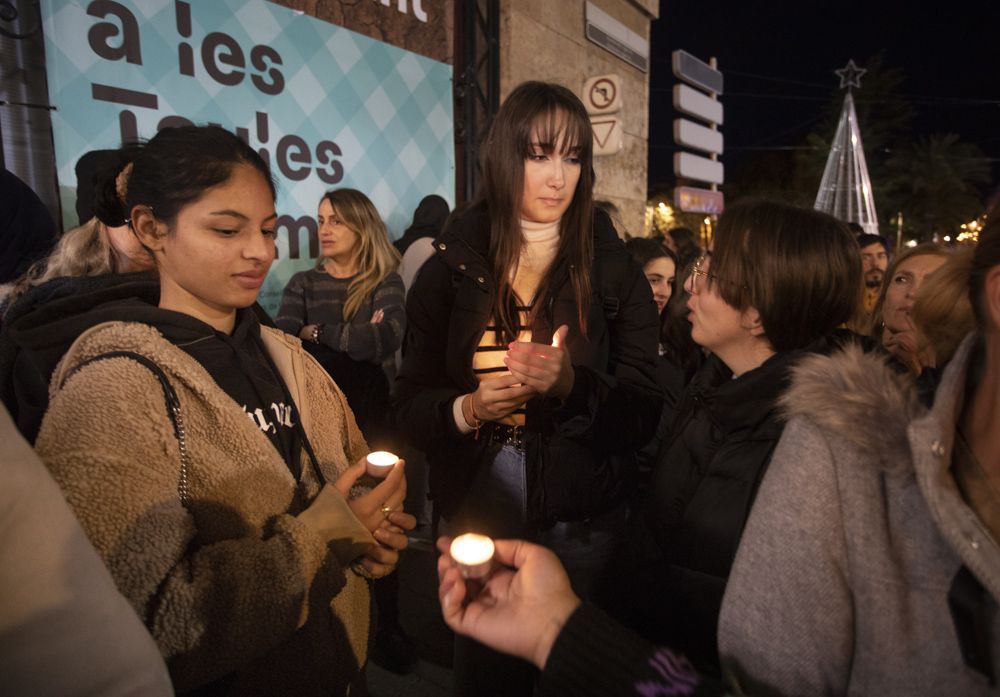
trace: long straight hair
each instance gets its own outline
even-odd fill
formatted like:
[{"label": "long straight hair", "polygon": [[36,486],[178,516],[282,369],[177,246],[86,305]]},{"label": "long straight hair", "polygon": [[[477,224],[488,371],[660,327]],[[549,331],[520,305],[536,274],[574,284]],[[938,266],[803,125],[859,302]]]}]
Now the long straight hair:
[{"label": "long straight hair", "polygon": [[530,315],[531,320],[548,305],[548,301],[558,290],[554,285],[554,271],[564,264],[567,269],[575,300],[580,331],[585,335],[591,288],[590,271],[593,253],[593,195],[592,132],[589,118],[583,104],[570,90],[557,84],[527,81],[514,89],[500,108],[491,127],[483,149],[483,185],[477,198],[486,202],[490,219],[490,259],[496,286],[494,313],[499,341],[514,341],[519,323],[512,283],[522,249],[521,216],[525,163],[532,151],[532,140],[550,155],[561,145],[560,155],[575,151],[580,161],[581,172],[571,203],[560,222],[560,236],[556,256],[536,293],[536,301]]},{"label": "long straight hair", "polygon": [[[400,255],[389,241],[385,226],[375,206],[365,194],[354,189],[344,188],[326,192],[322,198],[331,204],[334,214],[345,226],[358,235],[359,241],[355,253],[357,260],[358,272],[349,285],[343,312],[345,321],[350,320],[384,279],[398,268]],[[317,261],[317,269],[323,269],[328,258],[322,255]]]}]

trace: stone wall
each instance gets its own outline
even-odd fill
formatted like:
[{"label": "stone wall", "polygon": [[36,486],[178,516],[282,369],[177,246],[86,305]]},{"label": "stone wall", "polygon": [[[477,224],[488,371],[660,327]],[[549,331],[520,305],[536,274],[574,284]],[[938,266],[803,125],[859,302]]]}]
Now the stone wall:
[{"label": "stone wall", "polygon": [[[501,0],[501,99],[520,82],[531,79],[559,82],[580,95],[586,80],[597,75],[615,74],[621,77],[623,106],[617,116],[622,119],[625,146],[618,154],[595,157],[596,183],[595,198],[611,201],[620,209],[623,226],[634,235],[642,235],[647,194],[647,173],[649,94],[649,75],[586,39],[585,31],[585,0]],[[650,24],[658,15],[658,0],[594,0],[599,8],[648,41]]]}]

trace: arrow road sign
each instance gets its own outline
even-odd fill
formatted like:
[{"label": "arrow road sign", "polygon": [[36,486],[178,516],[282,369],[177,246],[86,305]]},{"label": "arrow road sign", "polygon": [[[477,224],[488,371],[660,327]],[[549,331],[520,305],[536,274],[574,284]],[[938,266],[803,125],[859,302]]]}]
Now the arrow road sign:
[{"label": "arrow road sign", "polygon": [[617,112],[621,107],[621,94],[620,77],[616,75],[605,75],[589,79],[585,84],[583,92],[585,105],[589,114],[604,114]]}]

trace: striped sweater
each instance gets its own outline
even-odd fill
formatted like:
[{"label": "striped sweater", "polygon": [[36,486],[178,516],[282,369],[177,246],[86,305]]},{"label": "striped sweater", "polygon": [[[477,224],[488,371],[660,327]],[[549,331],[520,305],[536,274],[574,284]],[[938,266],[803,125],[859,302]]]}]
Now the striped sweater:
[{"label": "striped sweater", "polygon": [[[399,274],[390,273],[349,321],[344,321],[343,310],[352,278],[335,278],[323,270],[314,269],[294,274],[286,286],[275,324],[285,332],[297,336],[306,324],[323,324],[320,342],[335,350],[346,353],[355,360],[394,366],[394,354],[401,345],[405,324],[404,287]],[[373,324],[370,320],[377,310],[383,310],[384,316],[381,322]]]},{"label": "striped sweater", "polygon": [[[559,221],[552,223],[534,223],[522,220],[521,224],[524,242],[518,266],[514,271],[513,288],[518,304],[518,341],[531,342],[530,312],[538,287],[556,255],[559,242]],[[492,317],[482,336],[473,358],[473,372],[479,380],[511,374],[503,362],[509,346],[498,339],[496,319]],[[523,427],[525,410],[523,406],[500,422]]]}]

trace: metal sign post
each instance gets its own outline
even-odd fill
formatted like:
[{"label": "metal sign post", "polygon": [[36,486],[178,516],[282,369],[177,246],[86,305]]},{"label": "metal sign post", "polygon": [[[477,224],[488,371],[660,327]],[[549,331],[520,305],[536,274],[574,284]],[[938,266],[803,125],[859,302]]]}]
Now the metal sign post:
[{"label": "metal sign post", "polygon": [[681,186],[675,187],[674,204],[680,211],[708,213],[715,215],[721,213],[724,206],[724,197],[717,187],[724,182],[724,165],[718,161],[724,150],[724,138],[717,128],[723,121],[723,109],[717,98],[723,92],[723,77],[714,58],[705,63],[683,50],[675,50],[672,55],[673,74],[680,80],[689,84],[675,84],[673,95],[674,106],[679,112],[703,121],[705,125],[686,118],[674,119],[674,140],[677,145],[706,153],[707,157],[683,151],[674,154],[674,173],[678,178],[708,183],[709,189]]}]

